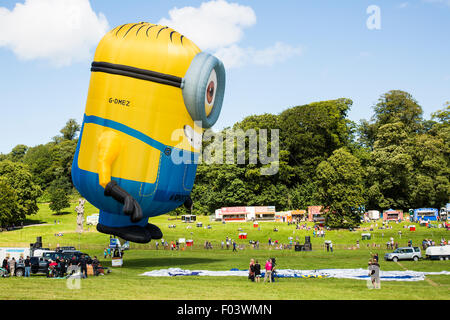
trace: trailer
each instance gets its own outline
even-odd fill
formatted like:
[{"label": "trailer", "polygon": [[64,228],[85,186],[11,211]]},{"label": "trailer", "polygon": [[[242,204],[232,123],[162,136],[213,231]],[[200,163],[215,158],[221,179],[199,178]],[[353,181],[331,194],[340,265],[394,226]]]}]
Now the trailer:
[{"label": "trailer", "polygon": [[446,206],[441,208],[439,213],[440,219],[441,221],[445,221],[449,219],[450,217],[450,203],[447,203]]},{"label": "trailer", "polygon": [[380,212],[377,210],[370,210],[369,209],[368,214],[369,219],[373,220],[377,220],[380,219]]},{"label": "trailer", "polygon": [[30,248],[20,247],[1,247],[0,250],[0,261],[3,261],[7,256],[9,260],[13,258],[17,261],[20,257],[21,258],[25,259],[27,256],[31,256],[31,253]]},{"label": "trailer", "polygon": [[86,225],[94,225],[94,226],[98,224],[99,220],[99,214],[93,214],[88,216],[87,215],[86,221]]},{"label": "trailer", "polygon": [[426,249],[426,257],[431,260],[449,260],[450,258],[450,245],[447,245],[443,246],[431,246]]}]

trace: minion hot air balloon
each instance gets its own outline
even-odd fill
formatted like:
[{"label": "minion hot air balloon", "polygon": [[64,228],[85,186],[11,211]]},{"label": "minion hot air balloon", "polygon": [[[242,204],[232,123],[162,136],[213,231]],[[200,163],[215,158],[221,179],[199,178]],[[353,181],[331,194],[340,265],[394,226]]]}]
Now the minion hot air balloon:
[{"label": "minion hot air balloon", "polygon": [[192,202],[190,195],[195,177],[203,130],[212,126],[217,121],[222,107],[225,85],[225,71],[222,63],[212,55],[203,52],[190,40],[168,27],[143,22],[119,26],[107,33],[99,43],[91,69],[91,77],[83,123],[72,167],[73,183],[81,195],[101,211],[97,231],[114,235],[133,242],[145,243],[162,237],[162,231],[156,226],[148,223],[148,218],[166,213],[183,204],[190,206]]}]

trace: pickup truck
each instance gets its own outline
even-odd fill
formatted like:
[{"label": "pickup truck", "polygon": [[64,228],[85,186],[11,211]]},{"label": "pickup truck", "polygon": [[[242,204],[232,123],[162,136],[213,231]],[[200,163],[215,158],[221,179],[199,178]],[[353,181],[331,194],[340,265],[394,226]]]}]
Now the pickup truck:
[{"label": "pickup truck", "polygon": [[[30,274],[47,274],[48,270],[48,266],[49,264],[48,260],[41,257],[31,257],[30,259],[31,269]],[[25,267],[24,263],[16,263],[15,275],[18,277],[24,276],[25,272]]]}]

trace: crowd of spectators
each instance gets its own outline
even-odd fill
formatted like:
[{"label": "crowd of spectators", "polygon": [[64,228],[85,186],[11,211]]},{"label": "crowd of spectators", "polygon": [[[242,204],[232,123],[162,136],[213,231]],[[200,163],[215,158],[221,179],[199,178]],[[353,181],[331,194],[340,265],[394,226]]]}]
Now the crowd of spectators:
[{"label": "crowd of spectators", "polygon": [[[81,276],[87,278],[89,274],[96,276],[104,273],[104,269],[95,255],[93,259],[86,255],[82,254],[80,257],[74,255],[69,259],[63,257],[63,255],[57,255],[55,259],[49,259],[39,258],[39,265],[35,268],[40,271],[44,271],[48,278],[61,278],[72,275],[81,271]],[[24,266],[24,276],[29,277],[31,273],[31,260],[28,255],[25,259],[21,257],[17,260],[13,257],[5,257],[2,263],[2,268],[6,271],[4,275],[5,276],[15,277],[18,266]]]}]

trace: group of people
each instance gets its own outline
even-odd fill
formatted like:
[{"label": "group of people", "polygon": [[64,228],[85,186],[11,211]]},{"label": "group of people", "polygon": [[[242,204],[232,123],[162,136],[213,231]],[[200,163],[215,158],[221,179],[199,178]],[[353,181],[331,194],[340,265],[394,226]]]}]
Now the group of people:
[{"label": "group of people", "polygon": [[205,241],[204,245],[204,249],[213,249],[212,243],[209,241]]},{"label": "group of people", "polygon": [[[61,256],[56,256],[55,260],[51,259],[47,260],[40,258],[40,263],[45,262],[46,264],[44,268],[48,278],[62,278],[66,276],[69,276],[81,270],[82,275],[87,278],[88,274],[88,267],[93,267],[93,275],[98,275],[103,272],[103,268],[95,255],[93,260],[92,258],[81,255],[80,259],[73,255],[71,259],[66,259]],[[24,276],[29,277],[31,273],[31,260],[28,255],[24,260],[22,256],[17,260],[14,258],[5,257],[2,263],[2,268],[7,271],[4,276],[8,273],[10,277],[16,276],[17,265],[24,265]],[[42,273],[42,264],[37,267]]]},{"label": "group of people", "polygon": [[325,237],[325,232],[323,228],[315,228],[313,231],[313,237]]},{"label": "group of people", "polygon": [[115,247],[113,251],[110,247],[105,248],[104,251],[104,258],[106,259],[108,257],[112,258],[113,257],[123,257],[123,250],[121,250],[117,245],[116,248]]},{"label": "group of people", "polygon": [[233,240],[227,236],[224,242],[222,239],[221,244],[221,248],[224,249],[226,245],[226,249],[228,250],[231,246],[233,249],[233,251],[237,251],[237,245],[236,241]]},{"label": "group of people", "polygon": [[305,230],[310,231],[312,227],[308,226],[306,223],[302,224],[301,225],[297,223],[296,225],[296,229],[299,230]]},{"label": "group of people", "polygon": [[161,245],[162,248],[166,250],[181,250],[179,249],[184,250],[184,247],[180,247],[180,243],[179,240],[173,241],[170,242],[170,243],[163,239],[161,239],[160,242],[156,241],[155,244],[155,249],[158,250],[160,245]]},{"label": "group of people", "polygon": [[47,277],[51,277],[62,278],[66,276],[70,276],[80,271],[82,276],[87,279],[88,275],[88,268],[92,268],[92,275],[97,276],[103,272],[103,268],[95,255],[93,260],[87,256],[87,257],[83,254],[79,259],[75,255],[70,259],[66,259],[62,257],[57,256],[55,260],[49,259],[48,262],[48,268]]},{"label": "group of people", "polygon": [[[2,267],[5,271],[6,273],[12,275],[10,276],[14,276],[17,263],[14,257],[13,256],[10,260],[9,257],[5,257],[2,263]],[[23,263],[23,259],[21,256],[19,259],[19,263]],[[4,277],[7,274],[3,274]],[[29,257],[26,258],[29,259]],[[29,263],[29,260],[28,261]]]},{"label": "group of people", "polygon": [[390,237],[390,239],[386,244],[386,248],[389,249],[397,249],[399,246],[398,242],[394,242],[394,238],[392,237]]},{"label": "group of people", "polygon": [[[260,282],[261,276],[261,266],[258,260],[252,259],[250,261],[249,268],[249,272],[248,279],[249,279],[253,282]],[[265,270],[264,282],[268,281],[269,282],[274,282],[274,278],[276,266],[276,259],[274,258],[270,258],[266,260],[264,268]]]},{"label": "group of people", "polygon": [[422,246],[423,250],[425,250],[430,246],[435,246],[435,241],[431,239],[424,239],[422,242]]},{"label": "group of people", "polygon": [[23,265],[24,267],[24,275],[25,277],[29,277],[31,273],[31,261],[29,256],[28,256],[24,259],[21,255],[17,261],[14,257],[10,258],[8,256],[6,257],[5,257],[2,263],[2,267],[5,271],[2,276],[6,276],[8,273],[9,275],[10,276],[16,276],[17,265]]}]

